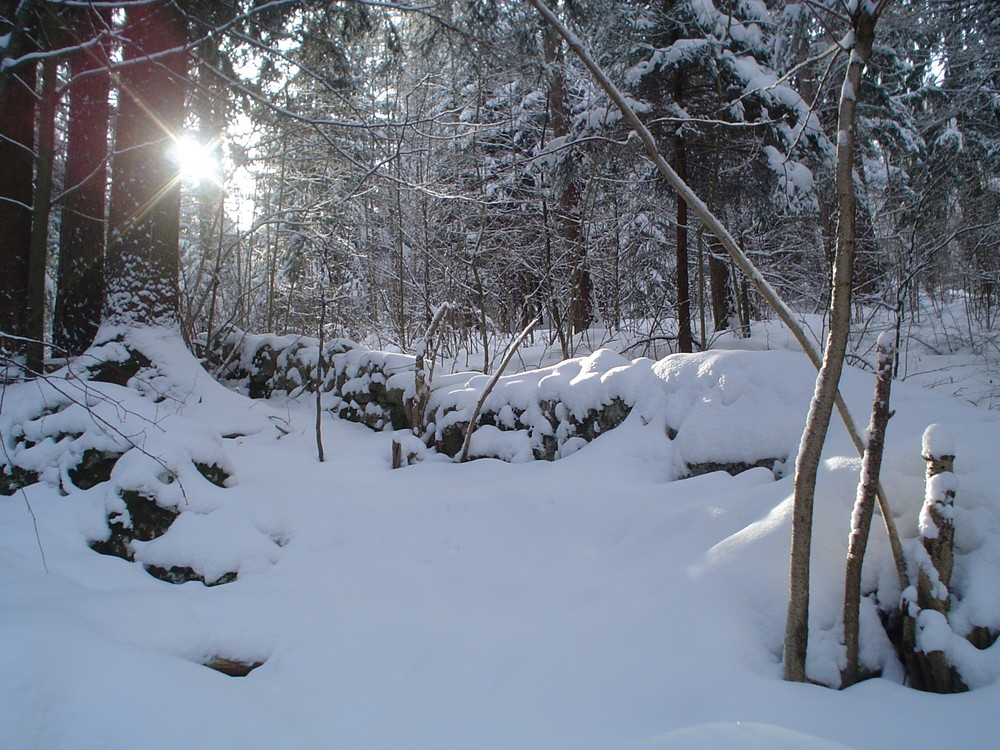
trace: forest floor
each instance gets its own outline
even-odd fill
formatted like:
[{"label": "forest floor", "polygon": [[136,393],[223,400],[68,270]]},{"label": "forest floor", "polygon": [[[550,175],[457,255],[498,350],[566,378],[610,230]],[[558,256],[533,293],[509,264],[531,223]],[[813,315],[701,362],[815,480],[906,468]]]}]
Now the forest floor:
[{"label": "forest floor", "polygon": [[[780,655],[786,603],[791,481],[759,468],[734,476],[719,472],[682,480],[661,424],[632,418],[561,461],[512,464],[487,459],[461,464],[433,458],[396,471],[389,468],[392,435],[324,416],[326,463],[317,462],[312,399],[252,401],[213,382],[174,338],[153,336],[143,344],[161,369],[159,399],[106,387],[123,433],[149,433],[149,451],[162,460],[210,454],[232,475],[224,489],[179,473],[183,523],[144,547],[144,560],[188,565],[210,577],[237,570],[239,579],[225,585],[173,584],[150,577],[140,564],[95,553],[87,544],[105,530],[109,490],[150,469],[120,461],[111,482],[63,494],[57,477],[0,500],[0,744],[4,750],[218,750],[354,748],[368,750],[690,748],[919,748],[984,746],[1000,732],[1000,647],[955,651],[972,692],[944,697],[908,689],[870,601],[862,610],[863,659],[884,674],[845,690],[781,681]],[[958,477],[955,627],[1000,624],[1000,416],[993,406],[991,361],[929,341],[894,391],[883,478],[904,541],[914,543],[922,497],[921,433],[930,423],[946,423],[955,438]],[[835,680],[842,660],[839,628],[844,556],[859,463],[841,426],[833,425],[825,452],[817,496],[809,673],[818,682]],[[722,399],[754,415],[758,430],[783,420],[775,401],[747,402],[768,389],[809,395],[808,367],[773,368],[776,352],[740,364],[744,384]],[[892,569],[883,532],[875,526],[865,576],[865,590],[892,595]],[[860,424],[867,422],[873,374],[849,367],[842,389]],[[2,406],[10,423],[33,397],[30,384],[9,387]],[[262,665],[243,677],[229,677],[202,665],[215,657]],[[719,410],[718,429],[739,432],[739,425]],[[158,417],[136,426],[135,415],[156,408]],[[769,346],[784,345],[771,330]]]}]

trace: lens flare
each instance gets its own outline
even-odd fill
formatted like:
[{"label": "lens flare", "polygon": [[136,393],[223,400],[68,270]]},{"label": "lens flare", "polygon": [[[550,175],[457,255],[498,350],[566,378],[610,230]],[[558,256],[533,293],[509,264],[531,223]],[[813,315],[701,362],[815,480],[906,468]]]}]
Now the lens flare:
[{"label": "lens flare", "polygon": [[221,185],[221,166],[218,143],[203,143],[189,136],[182,135],[174,140],[170,153],[172,159],[177,166],[179,179],[186,183],[195,185],[207,183]]}]

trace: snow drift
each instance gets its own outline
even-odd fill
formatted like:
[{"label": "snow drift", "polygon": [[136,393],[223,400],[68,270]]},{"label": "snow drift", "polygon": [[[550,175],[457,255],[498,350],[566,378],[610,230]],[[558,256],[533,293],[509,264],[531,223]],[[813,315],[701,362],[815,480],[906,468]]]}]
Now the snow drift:
[{"label": "snow drift", "polygon": [[[559,394],[569,416],[611,395],[632,406],[623,421],[553,463],[427,460],[399,470],[389,469],[392,430],[375,431],[326,414],[327,463],[315,461],[312,402],[281,392],[254,401],[214,383],[171,334],[147,330],[107,344],[125,360],[136,350],[148,358],[124,384],[94,380],[78,369],[4,389],[0,421],[6,462],[38,478],[0,500],[0,732],[4,748],[467,748],[782,747],[899,747],[976,746],[997,730],[998,647],[978,649],[961,637],[975,626],[1000,625],[1000,509],[995,451],[1000,435],[995,415],[904,384],[896,387],[883,476],[906,546],[916,541],[923,490],[920,435],[932,421],[950,424],[957,460],[955,602],[943,644],[974,690],[948,699],[908,690],[879,619],[879,606],[900,597],[885,540],[875,531],[865,564],[861,660],[883,676],[841,692],[779,681],[785,602],[791,481],[758,466],[734,476],[718,471],[675,482],[693,458],[720,463],[794,452],[813,376],[803,356],[786,352],[720,352],[632,363],[605,352],[511,379],[497,395],[496,414]],[[841,666],[839,619],[844,554],[859,463],[845,434],[832,428],[817,492],[809,675],[817,681],[833,682]],[[88,545],[108,534],[108,517],[122,513],[122,490],[141,491],[177,516],[156,541],[132,543],[133,561],[95,553]],[[88,450],[122,454],[106,479],[84,489],[74,482],[69,469]],[[844,396],[858,415],[867,411],[873,377],[852,369],[845,375]],[[187,567],[203,576],[177,585],[146,574],[149,567]],[[460,376],[434,397],[459,409],[471,376]],[[257,667],[245,677],[230,677],[203,666],[220,658]],[[237,573],[229,584],[205,586],[224,573]],[[220,468],[206,477],[198,464]]]}]

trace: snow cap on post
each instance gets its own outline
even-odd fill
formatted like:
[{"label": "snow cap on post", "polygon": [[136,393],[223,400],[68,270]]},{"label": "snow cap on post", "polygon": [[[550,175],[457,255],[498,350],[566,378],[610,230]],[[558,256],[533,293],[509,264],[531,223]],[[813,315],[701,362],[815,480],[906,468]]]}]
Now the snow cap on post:
[{"label": "snow cap on post", "polygon": [[935,423],[927,427],[923,434],[922,441],[922,456],[927,460],[945,457],[955,458],[954,442],[951,433],[944,425]]},{"label": "snow cap on post", "polygon": [[891,330],[886,330],[880,334],[877,340],[877,349],[881,349],[890,354],[894,353],[895,349],[895,332]]}]

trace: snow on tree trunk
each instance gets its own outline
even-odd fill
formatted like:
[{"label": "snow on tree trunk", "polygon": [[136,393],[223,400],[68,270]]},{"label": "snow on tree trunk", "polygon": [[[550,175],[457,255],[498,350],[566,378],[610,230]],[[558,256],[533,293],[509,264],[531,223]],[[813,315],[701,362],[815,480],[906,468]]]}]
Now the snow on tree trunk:
[{"label": "snow on tree trunk", "polygon": [[925,501],[921,512],[919,529],[921,542],[927,554],[926,565],[921,565],[918,580],[918,602],[921,607],[933,609],[947,616],[949,608],[948,595],[953,566],[954,517],[954,500],[957,488],[957,480],[953,472],[954,449],[950,434],[942,425],[935,424],[928,427],[924,434],[922,456],[926,463]]},{"label": "snow on tree trunk", "polygon": [[869,428],[869,440],[863,457],[857,497],[852,515],[845,576],[844,623],[844,642],[846,649],[846,665],[842,673],[842,687],[848,687],[860,679],[859,660],[859,616],[862,570],[871,524],[881,467],[886,428],[891,415],[889,404],[894,356],[891,335],[883,334],[879,339],[877,350],[878,365],[874,400]]},{"label": "snow on tree trunk", "polygon": [[837,242],[833,273],[828,337],[797,459],[794,483],[789,603],[784,648],[784,679],[791,681],[804,681],[808,634],[810,557],[815,486],[822,450],[838,392],[838,387],[850,332],[854,255],[856,243],[856,200],[853,181],[856,109],[862,75],[871,53],[879,10],[865,2],[859,4],[851,18],[853,33],[848,38],[853,43],[839,102],[837,156],[835,185],[838,209]]},{"label": "snow on tree trunk", "polygon": [[126,15],[123,56],[126,64],[121,68],[110,212],[110,230],[107,267],[106,321],[119,324],[177,324],[180,187],[178,169],[169,156],[170,147],[183,125],[186,63],[184,48],[186,41],[185,17],[175,3],[129,5]]},{"label": "snow on tree trunk", "polygon": [[903,595],[904,621],[904,654],[910,683],[918,689],[941,693],[963,692],[968,689],[944,652],[944,636],[950,635],[949,617],[953,563],[954,523],[954,500],[958,483],[953,471],[955,449],[949,430],[936,423],[925,430],[922,442],[922,456],[926,463],[925,498],[920,516],[919,529],[920,544],[915,553],[917,572],[916,592],[911,587]]}]

